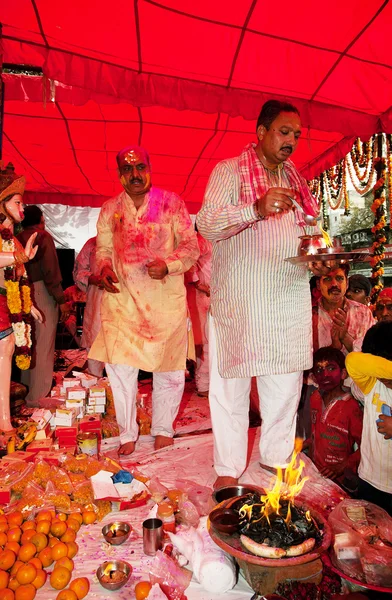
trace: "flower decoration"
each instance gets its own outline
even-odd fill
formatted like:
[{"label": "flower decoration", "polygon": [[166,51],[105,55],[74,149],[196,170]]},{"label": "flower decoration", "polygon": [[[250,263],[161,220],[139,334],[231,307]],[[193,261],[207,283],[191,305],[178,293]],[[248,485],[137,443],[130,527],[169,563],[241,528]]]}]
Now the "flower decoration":
[{"label": "flower decoration", "polygon": [[385,157],[377,156],[374,160],[374,166],[377,178],[376,182],[373,188],[374,198],[371,209],[374,214],[374,224],[371,230],[374,236],[374,239],[371,250],[371,266],[372,268],[371,279],[373,286],[371,294],[371,304],[375,305],[379,293],[383,287],[382,278],[384,271],[384,267],[385,249],[384,245],[386,241],[385,227],[387,223],[386,220],[384,204],[385,204],[386,178],[386,170],[387,166]]},{"label": "flower decoration", "polygon": [[[7,295],[7,305],[10,312],[10,318],[15,338],[15,358],[16,364],[21,370],[25,370],[30,367],[32,342],[31,335],[31,289],[24,266],[22,276],[20,279],[16,266],[10,266],[4,268],[5,287]],[[6,228],[2,228],[0,232],[3,252],[15,252],[15,242],[11,231]]]}]

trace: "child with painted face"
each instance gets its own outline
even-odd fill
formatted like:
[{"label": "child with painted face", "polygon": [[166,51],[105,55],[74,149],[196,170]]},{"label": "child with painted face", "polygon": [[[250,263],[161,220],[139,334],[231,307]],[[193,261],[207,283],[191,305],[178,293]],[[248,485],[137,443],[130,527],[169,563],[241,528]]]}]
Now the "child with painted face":
[{"label": "child with painted face", "polygon": [[364,412],[363,433],[361,447],[361,459],[358,471],[360,482],[358,492],[359,497],[383,507],[392,517],[392,416],[385,415],[392,409],[392,321],[380,321],[368,330],[363,341],[362,352],[352,352],[346,358],[346,365],[347,371],[364,395]]},{"label": "child with painted face", "polygon": [[[324,347],[315,352],[313,362],[313,375],[319,387],[312,394],[310,399],[311,421],[311,441],[310,445],[311,457],[323,476],[336,480],[344,487],[354,481],[360,459],[359,447],[361,439],[363,414],[359,404],[350,393],[343,388],[343,383],[347,375],[344,355],[340,350],[330,347]],[[349,485],[350,490],[356,486]]]}]

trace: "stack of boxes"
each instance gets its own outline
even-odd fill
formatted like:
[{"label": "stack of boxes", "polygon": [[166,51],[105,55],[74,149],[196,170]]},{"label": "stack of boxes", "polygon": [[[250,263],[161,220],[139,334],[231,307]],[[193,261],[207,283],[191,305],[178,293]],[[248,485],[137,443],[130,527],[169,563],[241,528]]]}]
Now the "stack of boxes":
[{"label": "stack of boxes", "polygon": [[105,387],[101,386],[91,386],[88,391],[88,397],[86,409],[86,414],[101,414],[105,413],[106,403],[106,391]]}]

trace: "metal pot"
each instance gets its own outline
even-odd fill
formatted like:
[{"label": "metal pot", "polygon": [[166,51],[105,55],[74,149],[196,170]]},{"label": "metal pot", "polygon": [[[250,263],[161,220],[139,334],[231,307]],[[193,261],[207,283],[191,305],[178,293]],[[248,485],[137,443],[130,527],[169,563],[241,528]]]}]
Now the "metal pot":
[{"label": "metal pot", "polygon": [[305,235],[299,236],[300,242],[299,250],[298,254],[301,256],[308,255],[313,255],[317,254],[320,249],[326,248],[326,243],[321,233],[317,234],[311,235]]}]

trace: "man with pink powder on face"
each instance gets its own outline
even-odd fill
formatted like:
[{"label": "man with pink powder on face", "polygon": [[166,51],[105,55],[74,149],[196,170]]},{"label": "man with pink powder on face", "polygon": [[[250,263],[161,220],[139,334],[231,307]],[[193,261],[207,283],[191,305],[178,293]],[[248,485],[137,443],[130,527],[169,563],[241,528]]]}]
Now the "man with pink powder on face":
[{"label": "man with pink powder on face", "polygon": [[103,204],[97,224],[97,265],[104,287],[101,309],[101,328],[88,357],[105,362],[114,397],[117,419],[120,429],[120,456],[133,453],[138,435],[136,408],[137,380],[139,369],[153,372],[152,419],[151,433],[155,438],[155,450],[173,444],[173,422],[177,414],[184,388],[188,338],[186,294],[183,275],[197,260],[199,252],[195,231],[183,201],[175,193],[152,187],[150,159],[147,151],[137,146],[130,146],[120,151],[117,156],[118,171],[124,191]]}]

